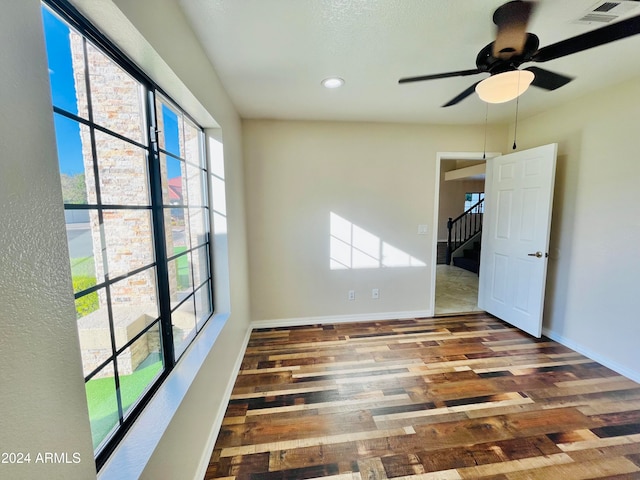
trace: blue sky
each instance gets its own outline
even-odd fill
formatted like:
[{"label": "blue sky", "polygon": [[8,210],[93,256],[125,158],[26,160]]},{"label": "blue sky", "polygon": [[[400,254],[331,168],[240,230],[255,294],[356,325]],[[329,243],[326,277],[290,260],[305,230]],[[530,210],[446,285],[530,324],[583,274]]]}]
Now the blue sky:
[{"label": "blue sky", "polygon": [[[42,7],[45,37],[47,49],[49,73],[51,85],[53,104],[73,113],[77,114],[77,107],[72,68],[68,28],[46,8]],[[78,124],[63,118],[58,115],[54,115],[55,124],[61,173],[74,174],[83,172],[82,149],[79,133]]]},{"label": "blue sky", "polygon": [[[69,27],[43,5],[42,11],[52,97],[54,105],[77,115],[78,113],[69,39]],[[82,157],[82,147],[78,123],[55,113],[54,118],[58,148],[58,156],[61,173],[72,175],[85,172]],[[163,105],[162,110],[166,149],[179,155],[179,139],[178,118],[175,113]],[[180,165],[178,161],[168,161],[169,177],[180,176]]]}]

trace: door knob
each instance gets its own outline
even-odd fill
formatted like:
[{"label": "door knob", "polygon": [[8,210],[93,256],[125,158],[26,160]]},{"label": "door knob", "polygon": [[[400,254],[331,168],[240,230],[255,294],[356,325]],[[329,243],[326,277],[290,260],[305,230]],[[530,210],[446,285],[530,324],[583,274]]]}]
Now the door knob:
[{"label": "door knob", "polygon": [[[535,256],[537,258],[541,258],[543,257],[543,253],[539,251],[538,251],[534,253],[529,253],[528,256]],[[544,254],[545,257],[549,256],[547,255],[549,254]]]}]

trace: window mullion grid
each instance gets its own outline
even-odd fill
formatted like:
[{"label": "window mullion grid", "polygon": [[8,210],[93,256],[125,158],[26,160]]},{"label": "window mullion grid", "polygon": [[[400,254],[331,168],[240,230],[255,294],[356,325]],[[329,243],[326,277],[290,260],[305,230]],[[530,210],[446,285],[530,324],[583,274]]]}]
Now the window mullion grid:
[{"label": "window mullion grid", "polygon": [[206,217],[206,235],[205,239],[207,244],[207,249],[209,273],[208,278],[210,282],[209,289],[209,295],[211,308],[211,312],[215,311],[215,297],[213,294],[213,288],[215,267],[214,263],[213,246],[212,232],[213,228],[212,213],[214,210],[212,194],[213,190],[213,175],[211,172],[211,163],[207,148],[205,133],[201,129],[200,134],[200,161],[204,171],[204,183],[206,188],[202,201],[205,205]]},{"label": "window mullion grid", "polygon": [[[200,244],[194,244],[194,238],[191,231],[191,221],[189,223],[190,251],[194,251],[201,247],[209,259],[211,258],[210,247],[210,224],[208,216],[208,202],[204,200],[208,198],[208,171],[202,168],[202,158],[205,152],[204,147],[204,135],[202,131],[198,131],[199,147],[199,159],[197,167],[198,171],[198,182],[200,187],[201,195],[199,200],[198,213],[201,217],[203,224],[203,228],[206,233],[204,243]],[[194,308],[196,328],[196,333],[201,330],[198,325],[198,307],[196,302],[197,292],[206,283],[212,278],[212,268],[209,260],[207,264],[208,271],[206,280],[196,287],[196,278],[194,268],[191,269],[193,292]],[[188,164],[186,161],[186,153],[185,156],[185,169]],[[189,214],[189,219],[191,220],[191,214]],[[210,295],[210,299],[214,296]]]},{"label": "window mullion grid", "polygon": [[158,147],[158,149],[159,153],[163,154],[166,156],[171,157],[177,160],[182,160],[182,157],[165,149]]},{"label": "window mullion grid", "polygon": [[[102,440],[96,451],[96,462],[98,469],[102,466],[133,421],[140,406],[133,407],[125,421],[120,377],[118,370],[118,356],[158,325],[161,333],[161,354],[165,370],[148,387],[148,392],[138,399],[145,403],[176,364],[172,327],[167,242],[165,231],[166,224],[162,193],[162,178],[157,126],[156,94],[166,98],[168,103],[174,104],[161,88],[83,17],[68,0],[42,0],[46,5],[82,37],[84,70],[83,79],[86,92],[87,118],[83,118],[78,114],[53,106],[54,112],[87,127],[84,139],[88,141],[83,157],[86,173],[93,172],[95,187],[95,202],[91,204],[64,204],[66,210],[86,210],[93,213],[93,222],[97,220],[100,238],[100,253],[95,252],[95,267],[102,263],[104,282],[74,294],[76,299],[103,289],[109,330],[110,357],[105,340],[105,359],[85,377],[85,382],[92,380],[112,363],[119,426]],[[144,145],[106,127],[95,123],[96,115],[92,103],[90,63],[89,52],[92,45],[129,73],[139,84],[146,99],[144,106],[149,143]],[[146,152],[149,177],[150,206],[103,204],[101,192],[99,154],[101,132],[142,149]],[[121,209],[147,209],[151,211],[152,230],[151,239],[154,249],[155,263],[110,278],[105,229],[105,217],[109,211]],[[157,305],[159,317],[123,345],[118,347],[114,325],[117,312],[111,301],[117,294],[116,283],[154,265],[156,270]],[[208,217],[204,248],[211,262],[211,238]],[[211,266],[207,279],[198,286],[192,285],[191,297],[208,283],[210,290],[212,283]],[[176,105],[176,110],[180,111],[180,122],[191,117]],[[189,245],[186,255],[203,245]],[[204,148],[204,135],[198,126],[201,142]],[[209,210],[209,202],[203,202],[202,208]],[[183,143],[186,136],[183,125],[182,131]],[[179,159],[183,162],[186,176],[186,159]],[[190,208],[187,201],[181,208]],[[93,101],[99,103],[94,91]],[[211,304],[214,295],[209,291]],[[176,158],[171,152],[165,152],[169,156]],[[206,150],[201,149],[200,156],[204,155]],[[203,169],[208,176],[208,167]],[[192,269],[192,284],[195,275]]]},{"label": "window mullion grid", "polygon": [[159,134],[155,106],[155,90],[147,87],[147,95],[146,110],[149,128],[148,166],[150,186],[154,243],[155,247],[158,297],[160,316],[162,347],[165,369],[168,373],[175,364],[175,357],[172,326],[169,279],[169,273],[166,244],[164,214],[162,190],[162,180],[159,144]]},{"label": "window mullion grid", "polygon": [[141,143],[125,136],[117,132],[103,126],[94,123],[75,114],[54,105],[53,107],[53,111],[58,114],[85,126],[90,127],[92,126],[95,130],[106,134],[128,143],[141,149],[146,149],[147,145]]},{"label": "window mullion grid", "polygon": [[190,246],[186,248],[186,250],[182,252],[169,256],[167,256],[167,261],[171,261],[183,256],[188,253],[190,253],[205,244],[204,243],[200,245],[196,245],[195,247],[191,248]]},{"label": "window mullion grid", "polygon": [[[178,109],[180,113],[179,116],[178,130],[180,138],[179,145],[179,150],[181,165],[181,174],[183,171],[184,178],[183,187],[184,191],[183,196],[183,208],[187,218],[185,228],[189,242],[185,251],[179,256],[185,256],[191,266],[189,273],[192,292],[175,307],[176,312],[183,303],[191,302],[194,314],[194,337],[197,332],[197,325],[195,295],[195,278],[193,265],[192,248],[193,242],[191,226],[192,222],[191,216],[192,212],[190,208],[190,185],[186,149],[186,133],[184,115],[183,109]],[[187,347],[193,340],[193,338],[187,341]],[[186,350],[186,346],[182,350],[182,354]]]},{"label": "window mullion grid", "polygon": [[94,184],[96,192],[96,197],[98,221],[100,233],[101,251],[101,257],[105,281],[105,293],[107,308],[107,315],[109,327],[110,342],[112,351],[112,358],[114,373],[114,382],[119,423],[121,426],[124,418],[124,412],[122,404],[119,373],[116,352],[117,348],[116,344],[112,305],[111,304],[111,294],[106,247],[106,239],[104,229],[104,218],[102,204],[100,184],[100,176],[98,164],[97,146],[95,134],[90,73],[90,67],[88,57],[87,39],[83,35],[82,39],[84,70],[84,80],[87,98],[87,109],[89,124],[89,130],[94,178]]},{"label": "window mullion grid", "polygon": [[[190,186],[188,164],[187,162],[185,125],[184,114],[181,110],[181,113],[179,123],[179,130],[181,138],[181,143],[182,151],[180,151],[182,166],[186,181],[184,184],[185,193],[183,195],[183,200],[184,208],[187,214],[187,221],[185,226],[185,230],[188,231],[189,245],[187,245],[187,252],[183,253],[190,256],[193,249],[193,242],[191,226],[192,222],[191,216],[192,212],[190,208]],[[190,270],[191,284],[193,289],[195,282],[194,270],[191,256],[191,258],[190,259],[191,266]],[[195,314],[195,294],[192,289],[192,300]],[[194,318],[196,325],[198,321]]]},{"label": "window mullion grid", "polygon": [[[147,333],[159,323],[160,319],[156,319],[138,333],[126,343],[117,350],[118,355],[124,352],[127,348],[131,347],[134,343]],[[85,376],[85,382],[90,380],[114,359],[110,358],[103,362],[91,372]]]}]

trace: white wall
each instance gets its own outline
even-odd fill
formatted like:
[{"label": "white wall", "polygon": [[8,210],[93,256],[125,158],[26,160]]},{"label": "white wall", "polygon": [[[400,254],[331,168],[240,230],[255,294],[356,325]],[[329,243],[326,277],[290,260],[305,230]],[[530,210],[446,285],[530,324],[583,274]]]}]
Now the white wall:
[{"label": "white wall", "polygon": [[[0,44],[0,105],[0,206],[0,351],[1,395],[0,442],[3,451],[32,451],[32,464],[15,466],[0,465],[0,477],[13,479],[32,478],[88,479],[96,476],[77,333],[58,170],[39,0],[28,0],[5,3],[0,21],[4,40]],[[217,420],[226,407],[226,397],[249,326],[249,297],[244,205],[241,123],[215,72],[192,35],[175,1],[166,0],[125,0],[111,1],[77,0],[72,2],[150,74],[156,81],[205,127],[223,129],[227,216],[227,230],[215,232],[216,250],[215,277],[218,312],[231,315],[219,333],[220,322],[213,322],[207,331],[218,336],[210,351],[206,350],[203,361],[190,371],[178,368],[165,384],[184,385],[189,376],[194,377],[150,456],[131,454],[125,461],[130,470],[101,475],[107,478],[137,478],[127,472],[141,472],[141,478],[193,478],[206,464]],[[33,462],[35,452],[81,453],[80,464],[38,465]],[[124,442],[152,436],[134,425]],[[148,408],[140,419],[150,424],[162,424],[167,418],[145,418]],[[150,405],[172,397],[161,389]],[[196,341],[190,352],[202,353],[202,342]],[[133,445],[133,451],[142,452],[149,445]]]},{"label": "white wall", "polygon": [[638,211],[638,182],[640,178],[640,136],[637,131],[640,114],[640,78],[593,94],[531,118],[520,121],[518,127],[518,147],[522,149],[558,141],[559,147],[544,324],[545,333],[640,381],[640,350],[637,345],[640,334],[640,256],[636,250],[640,240],[640,215]]},{"label": "white wall", "polygon": [[[18,2],[4,2],[0,23],[3,39],[0,43],[0,157],[0,343],[0,406],[0,451],[30,453],[30,464],[0,464],[0,477],[9,479],[88,479],[95,475],[95,468],[77,332],[60,185],[39,0],[26,0]],[[80,463],[49,464],[37,463],[37,454],[46,452],[66,454],[72,463],[74,452],[79,454]]]},{"label": "white wall", "polygon": [[[259,121],[244,121],[244,142],[249,243],[252,317],[256,320],[270,320],[330,318],[361,316],[365,318],[393,318],[398,314],[426,314],[434,309],[431,294],[431,269],[435,263],[432,252],[436,155],[439,151],[482,151],[485,127],[429,126],[393,124]],[[330,216],[332,212],[424,263],[423,267],[402,267],[330,270]],[[506,128],[496,127],[490,130],[487,148],[495,150],[506,142]],[[417,235],[419,223],[428,225],[428,235]],[[371,299],[371,288],[380,288],[380,299]],[[349,301],[347,294],[350,289],[356,290],[356,301]]]}]

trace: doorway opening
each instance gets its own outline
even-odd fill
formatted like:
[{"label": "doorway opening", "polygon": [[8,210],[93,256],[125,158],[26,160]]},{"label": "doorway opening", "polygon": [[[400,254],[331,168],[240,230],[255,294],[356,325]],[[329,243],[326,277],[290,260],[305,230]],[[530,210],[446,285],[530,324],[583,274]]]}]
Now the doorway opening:
[{"label": "doorway opening", "polygon": [[[484,209],[482,200],[484,196],[485,159],[482,152],[438,152],[436,183],[434,243],[435,241],[437,263],[433,271],[434,315],[447,315],[483,311],[478,307],[479,261],[480,255],[481,225]],[[498,157],[499,153],[487,153],[485,158]]]}]

